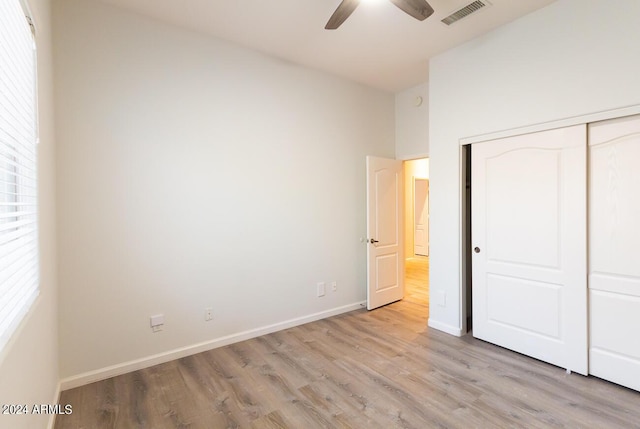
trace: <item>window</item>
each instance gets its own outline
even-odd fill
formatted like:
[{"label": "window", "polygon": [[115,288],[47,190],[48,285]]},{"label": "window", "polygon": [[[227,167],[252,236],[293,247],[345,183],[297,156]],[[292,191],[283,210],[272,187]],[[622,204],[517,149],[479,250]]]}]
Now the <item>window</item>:
[{"label": "window", "polygon": [[4,347],[38,294],[39,280],[39,269],[37,221],[37,186],[36,155],[37,130],[36,117],[36,76],[35,43],[30,19],[26,18],[20,0],[2,0],[0,4],[0,350]]}]

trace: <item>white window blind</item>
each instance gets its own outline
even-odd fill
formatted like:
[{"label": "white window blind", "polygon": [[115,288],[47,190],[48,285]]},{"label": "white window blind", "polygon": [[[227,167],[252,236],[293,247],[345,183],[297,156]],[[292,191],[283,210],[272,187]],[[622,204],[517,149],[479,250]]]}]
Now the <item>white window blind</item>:
[{"label": "white window blind", "polygon": [[39,267],[37,226],[36,117],[36,77],[35,44],[31,27],[19,0],[0,0],[0,7],[0,350],[4,347],[37,296],[39,287]]}]

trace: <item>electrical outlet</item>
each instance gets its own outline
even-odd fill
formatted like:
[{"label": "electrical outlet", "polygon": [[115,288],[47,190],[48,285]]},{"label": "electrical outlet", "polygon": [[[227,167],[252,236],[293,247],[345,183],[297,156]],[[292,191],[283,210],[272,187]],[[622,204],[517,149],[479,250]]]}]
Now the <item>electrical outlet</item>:
[{"label": "electrical outlet", "polygon": [[210,307],[206,308],[205,309],[205,321],[211,321],[213,318],[213,309]]},{"label": "electrical outlet", "polygon": [[331,284],[332,291],[335,292],[337,291],[337,283],[336,281],[332,281]]},{"label": "electrical outlet", "polygon": [[326,287],[325,282],[318,282],[317,285],[317,296],[320,297],[324,296],[326,292]]}]

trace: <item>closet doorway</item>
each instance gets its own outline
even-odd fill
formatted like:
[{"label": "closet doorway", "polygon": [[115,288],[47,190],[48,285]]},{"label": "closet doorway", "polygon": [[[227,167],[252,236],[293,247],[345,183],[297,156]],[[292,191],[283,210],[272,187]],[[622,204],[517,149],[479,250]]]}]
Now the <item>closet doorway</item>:
[{"label": "closet doorway", "polygon": [[473,333],[476,337],[582,374],[591,374],[640,391],[640,343],[634,340],[640,319],[640,273],[637,248],[640,232],[638,225],[640,176],[636,161],[640,155],[640,115],[606,118],[544,130],[473,142],[471,150],[471,238],[465,246],[472,257]]}]

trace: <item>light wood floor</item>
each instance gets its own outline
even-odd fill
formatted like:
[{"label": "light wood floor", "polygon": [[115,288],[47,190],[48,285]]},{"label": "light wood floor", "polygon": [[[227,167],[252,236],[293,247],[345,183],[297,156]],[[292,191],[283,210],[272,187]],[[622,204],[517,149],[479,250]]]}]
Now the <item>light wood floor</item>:
[{"label": "light wood floor", "polygon": [[595,378],[566,374],[564,370],[466,336],[458,338],[427,328],[428,311],[426,287],[427,259],[423,258],[407,264],[408,289],[404,300],[374,311],[361,310],[250,340],[63,392],[60,402],[73,404],[73,414],[58,417],[55,428],[366,428],[539,428],[558,427],[581,428],[640,428],[640,394]]}]

